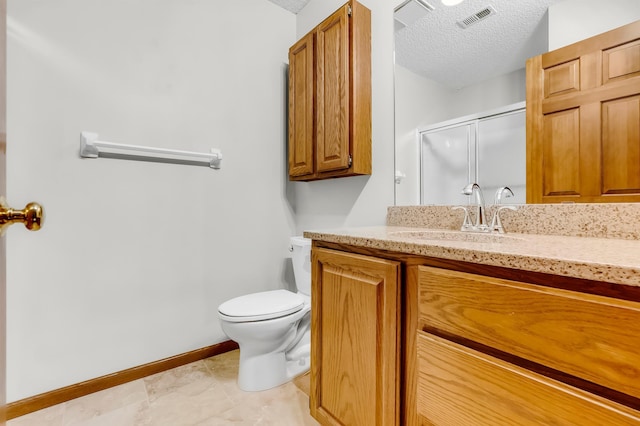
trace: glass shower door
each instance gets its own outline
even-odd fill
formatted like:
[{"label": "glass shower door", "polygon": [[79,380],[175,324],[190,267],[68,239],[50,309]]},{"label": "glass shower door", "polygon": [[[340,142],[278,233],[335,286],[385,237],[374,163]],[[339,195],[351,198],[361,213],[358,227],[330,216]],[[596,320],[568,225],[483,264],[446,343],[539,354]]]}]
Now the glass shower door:
[{"label": "glass shower door", "polygon": [[502,201],[511,204],[526,204],[526,115],[524,110],[512,112],[478,120],[478,184],[482,187],[487,204],[492,204],[496,190],[504,185],[510,187],[514,193],[514,197]]},{"label": "glass shower door", "polygon": [[476,148],[475,137],[476,127],[473,121],[443,128],[426,131],[420,134],[421,160],[421,205],[445,205],[468,204],[468,197],[460,193],[469,182],[475,182],[477,177],[476,172]]}]

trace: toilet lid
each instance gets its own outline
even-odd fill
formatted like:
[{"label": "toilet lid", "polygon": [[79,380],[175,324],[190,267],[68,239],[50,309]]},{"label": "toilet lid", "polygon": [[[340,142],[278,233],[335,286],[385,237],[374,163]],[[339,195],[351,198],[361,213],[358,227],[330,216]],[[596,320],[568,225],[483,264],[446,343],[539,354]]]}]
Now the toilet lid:
[{"label": "toilet lid", "polygon": [[218,309],[219,313],[224,316],[226,320],[233,322],[245,322],[271,319],[284,316],[299,311],[304,306],[304,298],[297,294],[286,290],[274,290],[263,292],[255,293],[234,298],[221,304]]}]

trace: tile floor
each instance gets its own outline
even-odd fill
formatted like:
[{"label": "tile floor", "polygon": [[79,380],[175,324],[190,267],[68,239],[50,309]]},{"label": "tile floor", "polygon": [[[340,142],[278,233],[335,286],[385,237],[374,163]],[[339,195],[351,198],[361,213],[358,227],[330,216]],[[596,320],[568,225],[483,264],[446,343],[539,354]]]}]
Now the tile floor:
[{"label": "tile floor", "polygon": [[239,350],[230,352],[150,376],[26,415],[7,422],[7,426],[178,426],[245,425],[303,426],[319,424],[308,414],[308,375],[273,389],[261,392],[242,392],[237,386],[236,380]]}]

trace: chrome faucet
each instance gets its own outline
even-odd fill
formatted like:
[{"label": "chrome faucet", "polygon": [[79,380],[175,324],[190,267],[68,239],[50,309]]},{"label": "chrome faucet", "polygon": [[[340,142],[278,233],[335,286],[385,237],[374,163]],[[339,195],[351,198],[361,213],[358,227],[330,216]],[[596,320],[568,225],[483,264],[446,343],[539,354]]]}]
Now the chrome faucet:
[{"label": "chrome faucet", "polygon": [[496,209],[494,213],[490,227],[491,232],[497,232],[501,234],[505,232],[501,220],[500,215],[500,211],[506,209],[516,211],[517,209],[515,206],[507,205],[500,206],[496,205]]},{"label": "chrome faucet", "polygon": [[471,222],[468,210],[468,208],[464,206],[455,206],[451,208],[453,209],[451,210],[462,210],[464,213],[463,223],[460,229],[462,231],[471,231],[473,230],[473,226]]},{"label": "chrome faucet", "polygon": [[496,191],[494,201],[495,205],[495,209],[491,223],[490,228],[492,232],[505,233],[501,220],[500,215],[500,211],[506,209],[515,211],[518,209],[514,206],[501,206],[502,197],[504,194],[505,198],[513,197],[514,195],[513,191],[509,187],[505,186],[500,188]]},{"label": "chrome faucet", "polygon": [[483,195],[480,186],[476,183],[471,183],[463,188],[462,193],[466,195],[471,195],[475,194],[476,208],[475,224],[472,227],[471,231],[482,232],[489,232],[490,228],[487,223],[486,214],[486,208]]},{"label": "chrome faucet", "polygon": [[512,190],[507,186],[499,187],[495,194],[494,200],[494,204],[496,205],[500,205],[502,200],[503,195],[503,193],[505,198],[509,198],[514,196],[514,194]]}]

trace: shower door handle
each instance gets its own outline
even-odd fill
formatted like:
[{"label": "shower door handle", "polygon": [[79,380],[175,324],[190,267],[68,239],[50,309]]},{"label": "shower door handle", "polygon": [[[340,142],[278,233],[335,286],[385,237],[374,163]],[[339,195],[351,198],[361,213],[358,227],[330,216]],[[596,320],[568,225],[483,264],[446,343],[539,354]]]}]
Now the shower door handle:
[{"label": "shower door handle", "polygon": [[26,205],[24,209],[20,210],[9,208],[3,196],[0,200],[0,236],[4,233],[9,225],[16,223],[23,223],[28,230],[35,231],[40,229],[44,220],[44,210],[40,204],[33,202]]}]

